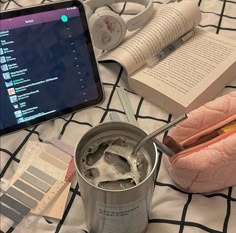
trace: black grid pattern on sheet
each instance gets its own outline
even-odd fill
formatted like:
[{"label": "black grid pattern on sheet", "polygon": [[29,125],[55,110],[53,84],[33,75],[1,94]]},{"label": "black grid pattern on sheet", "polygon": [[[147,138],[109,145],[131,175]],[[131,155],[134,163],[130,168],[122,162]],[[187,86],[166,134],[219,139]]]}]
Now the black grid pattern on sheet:
[{"label": "black grid pattern on sheet", "polygon": [[[165,191],[167,196],[172,194],[182,198],[180,203],[176,201],[172,203],[172,207],[179,206],[175,210],[176,218],[165,218],[160,214],[151,214],[147,233],[180,233],[197,232],[228,233],[236,232],[236,224],[233,225],[234,229],[229,228],[229,222],[235,221],[235,216],[232,215],[232,207],[234,203],[236,208],[236,196],[231,196],[235,188],[231,187],[221,192],[217,192],[210,194],[193,194],[185,192],[181,190],[171,182],[162,182],[159,178],[162,165],[162,154],[159,152],[158,169],[156,184],[156,190],[157,199],[160,192],[162,193]],[[201,9],[202,15],[209,19],[200,23],[199,27],[213,31],[218,34],[224,34],[226,31],[232,33],[233,38],[236,38],[236,0],[199,0],[198,3]],[[80,113],[74,113],[69,116],[61,117],[55,121],[62,121],[60,130],[55,132],[54,137],[60,136],[62,140],[66,137],[71,125],[76,127],[76,129],[85,128],[89,129],[96,124],[104,121],[109,118],[109,112],[115,112],[121,115],[125,115],[125,112],[118,107],[113,105],[114,95],[116,88],[123,84],[121,78],[123,73],[123,69],[119,68],[116,77],[109,82],[102,82],[106,93],[106,102],[101,106],[96,106],[92,109],[101,113],[94,122],[76,119]],[[20,160],[20,156],[27,142],[32,139],[37,141],[43,142],[45,138],[43,125],[24,130],[24,137],[14,141],[18,143],[13,148],[7,147],[1,143],[0,146],[0,152],[7,158],[3,166],[1,165],[0,177],[5,178],[9,170],[13,169]],[[220,226],[212,224],[208,225],[207,219],[204,223],[193,217],[189,218],[193,210],[192,205],[196,206],[199,200],[203,203],[212,203],[211,208],[214,208],[214,204],[216,200],[222,203],[223,209],[216,210],[220,213],[217,217],[222,219]],[[136,119],[143,124],[154,124],[157,122],[164,123],[171,122],[172,116],[166,113],[151,115],[145,114],[141,111],[143,107],[149,103],[131,91],[125,89],[130,96],[135,96],[138,101],[136,105],[132,102],[131,103],[134,110]],[[75,202],[81,201],[78,183],[75,182],[70,189],[70,194],[67,206],[61,221],[55,223],[55,227],[51,232],[59,233],[60,232],[70,232],[63,229],[63,225],[67,224],[70,213],[74,207]],[[1,6],[1,10],[29,5],[29,3],[41,3],[52,2],[47,0],[38,1],[20,0],[0,0]],[[226,86],[224,91],[229,91],[236,90],[236,82]],[[218,7],[211,8],[209,2],[214,2]],[[14,232],[14,228],[10,227],[5,233]],[[45,224],[49,225],[54,223],[45,219]],[[125,9],[126,3],[124,6],[120,13],[126,14]],[[161,4],[163,1],[154,1],[156,5]],[[81,232],[87,232],[86,229],[81,228]],[[81,210],[75,210],[75,213],[79,214]],[[211,21],[212,17],[218,20]],[[232,9],[228,13],[226,9]],[[198,213],[204,216],[205,213]],[[16,135],[11,137],[17,137],[17,132]],[[205,218],[210,217],[206,215]],[[90,110],[84,110],[85,112]]]}]

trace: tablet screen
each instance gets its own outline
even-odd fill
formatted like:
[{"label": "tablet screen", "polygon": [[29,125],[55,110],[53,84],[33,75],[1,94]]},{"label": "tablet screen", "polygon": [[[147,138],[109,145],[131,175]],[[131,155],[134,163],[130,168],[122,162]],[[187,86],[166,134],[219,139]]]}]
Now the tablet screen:
[{"label": "tablet screen", "polygon": [[103,97],[102,87],[100,81],[95,58],[90,38],[84,9],[81,3],[77,1],[68,1],[57,3],[3,13],[0,14],[0,107],[0,135],[24,128],[68,113],[94,105],[102,101]]}]

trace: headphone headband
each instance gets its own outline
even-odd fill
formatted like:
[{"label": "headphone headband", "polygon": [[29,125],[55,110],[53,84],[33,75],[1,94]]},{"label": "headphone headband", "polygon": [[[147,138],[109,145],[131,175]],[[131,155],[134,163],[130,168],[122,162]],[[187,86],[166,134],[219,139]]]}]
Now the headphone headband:
[{"label": "headphone headband", "polygon": [[152,0],[127,0],[129,1],[121,0],[89,0],[85,2],[89,7],[92,11],[100,7],[107,5],[116,4],[114,3],[130,2],[139,4],[145,6],[145,9],[141,12],[136,15],[127,21],[127,30],[132,31],[137,29],[141,27],[152,17],[154,9]]},{"label": "headphone headband", "polygon": [[149,0],[127,0],[129,1],[125,0],[87,0],[85,3],[93,10],[100,7],[107,5],[110,5],[118,3],[127,2],[138,3],[136,4],[144,5],[146,8],[151,1]]}]

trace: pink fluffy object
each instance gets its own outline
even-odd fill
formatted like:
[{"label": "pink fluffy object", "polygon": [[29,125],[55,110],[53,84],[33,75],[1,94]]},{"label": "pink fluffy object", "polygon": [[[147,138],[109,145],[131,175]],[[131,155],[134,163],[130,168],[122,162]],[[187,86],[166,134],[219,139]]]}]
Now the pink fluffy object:
[{"label": "pink fluffy object", "polygon": [[[182,151],[178,153],[171,158],[164,156],[164,164],[170,176],[176,184],[184,190],[189,192],[198,193],[213,192],[231,186],[236,185],[236,129],[234,129],[201,144]],[[233,92],[218,98],[193,111],[188,114],[188,119],[182,122],[170,131],[170,136],[177,141],[180,145],[185,146],[192,143],[202,136],[207,134],[235,120],[236,120],[236,91]]]}]

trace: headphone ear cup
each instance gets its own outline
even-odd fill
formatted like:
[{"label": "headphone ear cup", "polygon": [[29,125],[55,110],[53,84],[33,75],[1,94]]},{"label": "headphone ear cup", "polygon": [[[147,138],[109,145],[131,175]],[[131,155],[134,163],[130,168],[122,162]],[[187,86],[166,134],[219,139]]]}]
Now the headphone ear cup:
[{"label": "headphone ear cup", "polygon": [[122,17],[121,17],[115,13],[109,10],[100,10],[96,12],[89,18],[89,22],[90,30],[92,37],[95,48],[96,47],[103,50],[110,50],[118,46],[123,40],[126,34],[126,24]]}]

